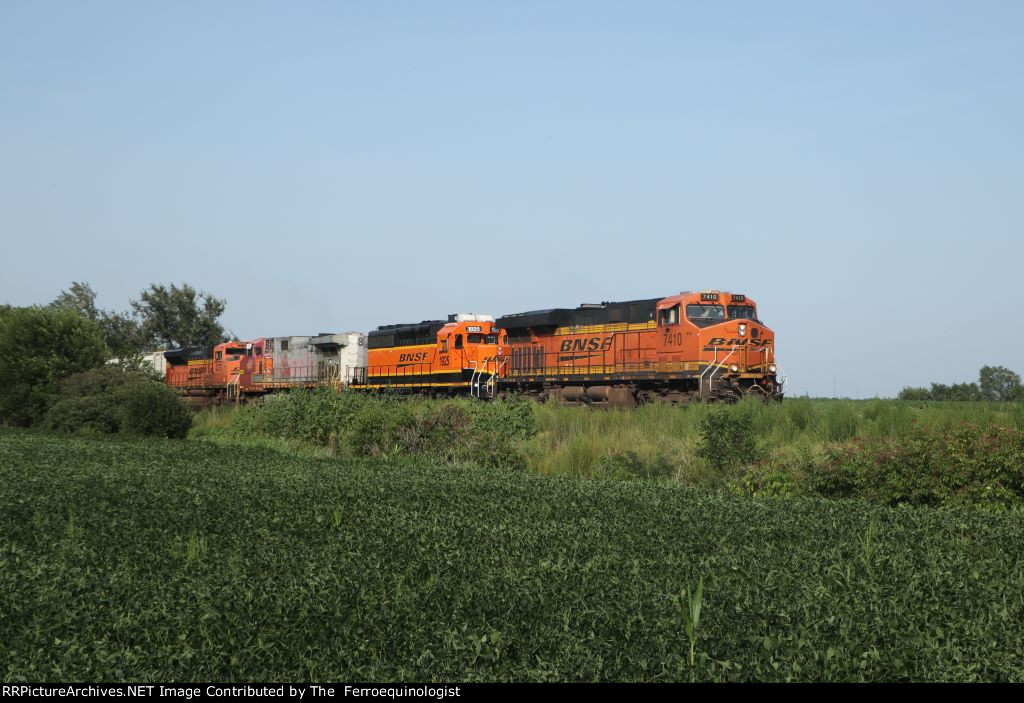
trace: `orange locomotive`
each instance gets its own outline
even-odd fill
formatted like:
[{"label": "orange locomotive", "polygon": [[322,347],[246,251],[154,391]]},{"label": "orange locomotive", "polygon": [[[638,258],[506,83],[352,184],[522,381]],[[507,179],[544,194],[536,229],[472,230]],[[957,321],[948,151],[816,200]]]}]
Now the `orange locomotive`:
[{"label": "orange locomotive", "polygon": [[774,333],[759,320],[755,302],[744,295],[718,291],[684,292],[677,296],[520,313],[499,318],[497,323],[510,342],[502,348],[500,360],[502,390],[515,389],[573,404],[603,404],[633,407],[638,403],[659,400],[671,403],[730,401],[745,395],[782,400],[783,386],[775,361]]},{"label": "orange locomotive", "polygon": [[166,361],[165,383],[182,391],[195,404],[225,400],[240,400],[246,397],[262,395],[286,388],[327,386],[340,387],[349,384],[366,370],[366,336],[360,332],[335,333],[324,333],[314,336],[266,337],[245,342],[237,341],[226,342],[210,347],[197,347],[169,350],[163,354]]},{"label": "orange locomotive", "polygon": [[380,389],[389,388],[401,391],[426,392],[432,395],[466,393],[479,397],[493,397],[496,390],[496,374],[501,336],[492,316],[468,313],[450,315],[447,321],[435,320],[412,324],[382,326],[368,334],[368,357],[365,376],[351,384],[352,388]]},{"label": "orange locomotive", "polygon": [[262,343],[231,341],[208,347],[195,347],[171,350],[164,353],[167,364],[164,381],[168,385],[178,389],[201,405],[203,399],[236,398],[253,387],[254,374],[261,373],[264,363]]}]

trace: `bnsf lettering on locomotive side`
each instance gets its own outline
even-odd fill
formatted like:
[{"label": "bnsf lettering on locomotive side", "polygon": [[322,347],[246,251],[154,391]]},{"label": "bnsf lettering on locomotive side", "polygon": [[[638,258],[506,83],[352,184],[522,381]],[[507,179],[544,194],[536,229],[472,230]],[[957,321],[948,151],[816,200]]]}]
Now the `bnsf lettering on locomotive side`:
[{"label": "bnsf lettering on locomotive side", "polygon": [[560,347],[560,352],[606,351],[611,348],[613,341],[613,337],[609,336],[604,338],[598,337],[563,340]]},{"label": "bnsf lettering on locomotive side", "polygon": [[418,353],[410,353],[400,354],[399,361],[402,362],[420,362],[426,360],[429,352],[420,352]]},{"label": "bnsf lettering on locomotive side", "polygon": [[770,343],[770,339],[758,339],[736,338],[727,339],[720,337],[714,337],[706,343],[708,348],[717,347],[749,346],[751,347],[766,346]]}]

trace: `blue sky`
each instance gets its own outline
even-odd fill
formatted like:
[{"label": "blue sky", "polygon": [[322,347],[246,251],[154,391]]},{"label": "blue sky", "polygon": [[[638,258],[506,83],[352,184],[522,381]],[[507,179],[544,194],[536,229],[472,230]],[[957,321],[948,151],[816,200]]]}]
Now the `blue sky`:
[{"label": "blue sky", "polygon": [[597,3],[596,2],[4,3],[0,33],[0,217],[4,256],[0,302],[47,303],[74,279],[92,284],[102,307],[122,309],[150,282],[186,282],[229,300],[224,322],[241,337],[369,328],[470,310],[496,314],[714,288],[749,294],[778,335],[778,353],[798,395],[893,396],[902,385],[973,380],[982,364],[1002,364],[1024,373],[1024,333],[1018,320],[1024,205],[1024,2]]}]

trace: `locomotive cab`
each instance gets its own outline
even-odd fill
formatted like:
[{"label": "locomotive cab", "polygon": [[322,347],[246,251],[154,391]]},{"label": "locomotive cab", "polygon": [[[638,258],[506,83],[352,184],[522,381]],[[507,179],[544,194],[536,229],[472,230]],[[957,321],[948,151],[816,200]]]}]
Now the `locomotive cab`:
[{"label": "locomotive cab", "polygon": [[429,390],[433,393],[469,392],[473,396],[490,397],[495,393],[500,360],[499,356],[504,334],[496,325],[492,316],[472,313],[450,314],[447,321],[435,320],[412,324],[382,326],[368,334],[368,358],[364,382],[357,385],[373,388],[389,388],[419,392]]},{"label": "locomotive cab", "polygon": [[676,358],[699,359],[700,391],[703,400],[751,393],[780,399],[782,388],[775,361],[774,332],[759,320],[756,303],[745,295],[721,291],[683,292],[658,303],[658,330],[657,341],[659,356],[670,361]]}]

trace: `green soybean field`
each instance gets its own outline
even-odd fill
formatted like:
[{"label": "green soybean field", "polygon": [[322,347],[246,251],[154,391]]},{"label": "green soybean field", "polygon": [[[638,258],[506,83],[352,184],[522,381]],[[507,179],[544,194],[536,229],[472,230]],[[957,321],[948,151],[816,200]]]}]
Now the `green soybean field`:
[{"label": "green soybean field", "polygon": [[767,498],[704,491],[670,480],[633,481],[536,475],[525,470],[401,459],[296,455],[269,447],[219,445],[198,441],[61,436],[2,429],[0,439],[0,676],[4,682],[67,680],[252,681],[281,680],[414,681],[735,681],[753,680],[1024,681],[1024,514],[957,507],[909,507],[815,497]]}]

